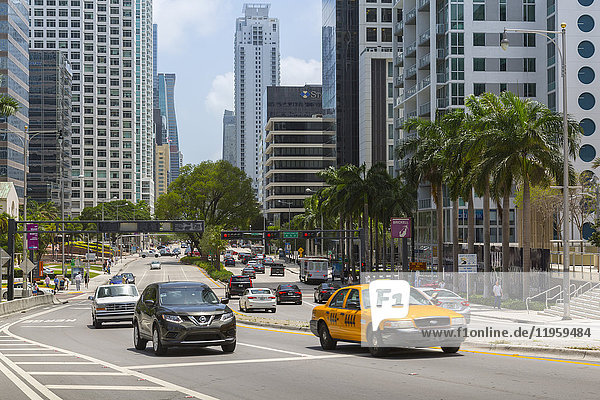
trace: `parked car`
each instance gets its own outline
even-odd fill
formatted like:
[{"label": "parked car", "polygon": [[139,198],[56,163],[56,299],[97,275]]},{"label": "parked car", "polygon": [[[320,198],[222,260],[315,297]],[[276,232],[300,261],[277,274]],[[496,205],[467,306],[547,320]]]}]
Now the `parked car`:
[{"label": "parked car", "polygon": [[104,322],[113,322],[126,321],[131,322],[134,312],[135,305],[139,297],[139,294],[135,285],[129,284],[117,284],[115,285],[102,285],[97,288],[94,295],[88,298],[93,301],[91,306],[92,318],[92,322],[95,328],[101,328]]},{"label": "parked car", "polygon": [[122,274],[122,275],[126,281],[127,282],[122,282],[124,283],[135,284],[135,276],[133,273],[127,272],[125,273]]},{"label": "parked car", "polygon": [[470,315],[471,311],[469,302],[454,292],[447,289],[423,287],[419,289],[433,300],[434,303],[444,308],[457,312],[465,317],[467,323],[470,323]]},{"label": "parked car", "polygon": [[340,288],[339,284],[331,283],[322,283],[315,287],[314,296],[314,301],[317,303],[325,303],[329,298],[336,290]]},{"label": "parked car", "polygon": [[270,289],[266,288],[250,288],[245,290],[239,300],[239,309],[244,312],[255,309],[263,309],[272,312],[276,312],[276,297]]},{"label": "parked car", "polygon": [[296,304],[302,304],[302,295],[301,291],[297,285],[293,284],[280,284],[276,290],[276,298],[278,306],[284,302],[292,302]]},{"label": "parked car", "polygon": [[151,262],[150,267],[151,270],[156,269],[161,269],[161,265],[160,261],[156,260]]},{"label": "parked car", "polygon": [[240,296],[244,293],[245,289],[253,287],[250,277],[242,275],[233,275],[230,279],[226,288],[226,292],[225,293],[227,298],[231,298],[234,294]]},{"label": "parked car", "polygon": [[229,353],[234,351],[236,346],[236,322],[234,314],[227,305],[228,299],[219,299],[212,289],[202,282],[164,282],[149,284],[142,294],[135,307],[133,319],[133,329],[134,345],[136,349],[141,350],[145,349],[148,341],[152,341],[152,348],[156,355],[165,355],[169,347],[192,347],[221,346],[223,351]]},{"label": "parked car", "polygon": [[244,275],[248,276],[252,279],[255,279],[256,277],[256,273],[254,267],[250,266],[243,268],[241,274]]}]

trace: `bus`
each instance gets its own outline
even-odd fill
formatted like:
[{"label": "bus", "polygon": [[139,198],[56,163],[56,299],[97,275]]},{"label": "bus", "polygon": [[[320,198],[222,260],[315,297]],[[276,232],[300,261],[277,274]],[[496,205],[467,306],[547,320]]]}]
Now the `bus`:
[{"label": "bus", "polygon": [[317,282],[315,283],[323,282],[327,281],[329,274],[329,262],[327,258],[319,257],[306,257],[300,259],[300,270],[299,277],[301,282],[312,283]]}]

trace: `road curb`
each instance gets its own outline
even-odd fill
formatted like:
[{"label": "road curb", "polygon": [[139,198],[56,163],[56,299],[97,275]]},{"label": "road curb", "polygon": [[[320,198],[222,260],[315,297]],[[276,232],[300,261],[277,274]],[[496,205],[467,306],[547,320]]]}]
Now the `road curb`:
[{"label": "road curb", "polygon": [[250,319],[246,318],[242,315],[236,312],[236,320],[244,324],[278,329],[292,330],[297,331],[310,332],[310,328],[307,326],[302,326],[290,325],[283,323],[285,322],[280,323],[264,321],[258,321],[254,319]]},{"label": "road curb", "polygon": [[589,350],[551,347],[535,346],[504,344],[493,344],[472,342],[464,341],[464,347],[490,351],[508,351],[520,353],[540,354],[560,356],[566,358],[584,360],[600,360],[600,350]]}]

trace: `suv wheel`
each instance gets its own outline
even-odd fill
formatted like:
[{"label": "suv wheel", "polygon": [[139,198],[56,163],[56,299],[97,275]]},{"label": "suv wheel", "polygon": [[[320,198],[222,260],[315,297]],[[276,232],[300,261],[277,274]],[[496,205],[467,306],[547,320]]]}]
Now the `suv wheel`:
[{"label": "suv wheel", "polygon": [[167,351],[167,346],[163,346],[160,336],[160,332],[158,327],[154,326],[153,331],[153,350],[156,355],[159,356],[165,355]]},{"label": "suv wheel", "polygon": [[147,341],[146,339],[142,339],[140,335],[138,323],[139,322],[135,321],[133,327],[133,333],[134,347],[138,350],[143,350],[145,349],[147,345]]},{"label": "suv wheel", "polygon": [[455,347],[441,347],[444,353],[455,353],[459,351],[460,347],[461,346],[457,346]]},{"label": "suv wheel", "polygon": [[337,346],[337,342],[330,334],[326,324],[322,322],[319,326],[318,330],[320,342],[321,346],[323,350],[335,350]]},{"label": "suv wheel", "polygon": [[236,347],[236,342],[234,341],[233,343],[222,345],[222,351],[226,353],[233,353]]},{"label": "suv wheel", "polygon": [[102,328],[102,322],[98,320],[97,320],[95,316],[92,316],[93,324],[96,329],[98,329]]}]

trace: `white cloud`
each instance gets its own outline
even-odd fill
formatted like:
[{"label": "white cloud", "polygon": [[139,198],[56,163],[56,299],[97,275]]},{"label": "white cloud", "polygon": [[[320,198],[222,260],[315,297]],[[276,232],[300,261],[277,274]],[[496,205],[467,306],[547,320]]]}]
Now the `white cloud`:
[{"label": "white cloud", "polygon": [[233,110],[234,82],[234,76],[233,72],[228,72],[225,74],[216,76],[212,82],[211,89],[205,99],[205,107],[213,114],[217,114],[221,118],[225,109]]},{"label": "white cloud", "polygon": [[182,50],[190,39],[209,36],[217,31],[223,23],[229,23],[233,26],[233,22],[227,20],[227,13],[231,5],[229,1],[221,0],[154,0],[154,22],[158,24],[159,34],[159,46],[161,53],[176,53]]},{"label": "white cloud", "polygon": [[306,60],[290,56],[281,59],[281,85],[286,86],[291,85],[320,84],[322,79],[321,70],[321,62],[314,60],[315,59]]}]

